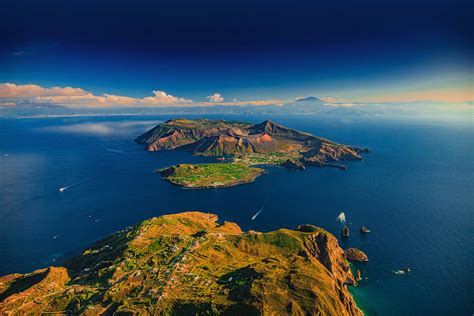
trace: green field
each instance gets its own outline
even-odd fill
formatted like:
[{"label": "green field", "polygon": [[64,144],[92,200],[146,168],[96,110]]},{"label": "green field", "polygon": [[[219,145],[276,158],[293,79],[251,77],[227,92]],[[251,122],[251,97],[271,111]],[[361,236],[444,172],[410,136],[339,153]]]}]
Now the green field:
[{"label": "green field", "polygon": [[252,167],[243,164],[235,163],[210,163],[206,164],[197,164],[193,165],[189,164],[181,164],[168,168],[157,171],[164,175],[165,179],[172,183],[186,187],[193,188],[226,187],[254,181],[255,178],[262,174],[264,170],[260,168]]}]

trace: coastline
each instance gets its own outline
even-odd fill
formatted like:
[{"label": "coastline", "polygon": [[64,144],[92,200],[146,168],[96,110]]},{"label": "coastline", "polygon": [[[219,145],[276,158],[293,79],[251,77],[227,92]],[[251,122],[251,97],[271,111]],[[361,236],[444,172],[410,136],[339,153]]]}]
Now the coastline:
[{"label": "coastline", "polygon": [[377,315],[377,313],[368,308],[364,302],[365,302],[369,299],[365,295],[361,295],[361,288],[357,286],[353,286],[348,288],[348,291],[354,300],[359,310],[366,316],[373,316]]},{"label": "coastline", "polygon": [[[228,188],[240,185],[250,184],[256,181],[256,179],[262,175],[267,174],[268,174],[268,171],[264,170],[259,175],[255,176],[255,178],[230,184],[226,184],[210,186],[191,186],[183,184],[178,183],[173,181],[167,177],[163,176],[162,178],[173,185],[186,189],[191,189],[195,190],[204,189],[215,189]],[[154,172],[161,173],[159,172],[161,171],[157,170]]]},{"label": "coastline", "polygon": [[[356,304],[358,309],[366,316],[374,316],[378,314],[376,313],[371,311],[364,303],[368,298],[363,295],[360,295],[363,290],[359,284],[361,283],[359,281],[357,286],[348,286],[348,291],[352,297]],[[354,263],[349,261],[349,266],[353,275],[356,275],[357,271],[357,268]]]},{"label": "coastline", "polygon": [[[87,310],[98,312],[110,307],[110,299],[114,302],[116,310],[126,312],[164,312],[177,308],[184,302],[193,310],[199,310],[203,301],[222,311],[245,307],[249,310],[263,312],[259,306],[272,302],[271,313],[287,312],[288,304],[295,307],[294,311],[318,314],[324,311],[331,315],[359,315],[363,314],[348,289],[347,281],[354,281],[352,272],[335,237],[323,229],[310,225],[301,225],[294,229],[279,229],[267,232],[242,231],[235,222],[219,222],[216,214],[197,212],[184,212],[153,217],[118,231],[98,241],[77,255],[66,260],[63,265],[46,267],[24,274],[15,274],[0,276],[0,282],[5,286],[4,299],[0,304],[0,310],[12,312],[33,311],[63,311],[72,309],[77,312]],[[276,293],[289,293],[276,302],[272,291],[260,296],[262,289],[270,285],[274,278],[286,280],[275,287]],[[214,256],[220,256],[229,251],[235,255],[223,257],[217,266],[208,260]],[[104,292],[111,293],[110,298],[95,301],[89,300],[88,295],[100,297]],[[150,302],[160,303],[150,308],[129,302],[143,302],[143,297]],[[200,298],[199,294],[208,289],[209,284],[213,284],[212,295]],[[139,291],[125,296],[119,294],[127,291],[132,283]],[[251,290],[236,301],[234,296],[236,290]],[[156,284],[165,284],[160,287],[146,282],[152,274],[157,276]],[[20,282],[25,283],[21,291],[12,292]],[[313,301],[315,294],[330,299]],[[288,281],[285,276],[288,270],[292,270],[292,276]],[[156,256],[162,260],[149,262],[150,256]],[[193,276],[194,284],[189,284],[189,275]],[[320,255],[313,249],[324,249]],[[131,251],[122,252],[125,247]],[[208,247],[217,243],[218,247]],[[274,269],[277,262],[280,268]],[[259,302],[256,306],[250,302]]]}]

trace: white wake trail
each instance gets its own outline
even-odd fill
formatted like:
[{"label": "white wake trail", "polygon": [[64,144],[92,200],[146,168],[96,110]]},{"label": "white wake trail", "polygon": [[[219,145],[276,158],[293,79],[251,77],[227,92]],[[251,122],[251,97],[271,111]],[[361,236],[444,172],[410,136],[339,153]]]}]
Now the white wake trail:
[{"label": "white wake trail", "polygon": [[71,184],[71,185],[59,188],[59,192],[63,192],[68,189],[81,183],[82,182],[76,182],[78,183]]},{"label": "white wake trail", "polygon": [[252,216],[251,220],[255,220],[255,219],[260,213],[261,212],[262,212],[264,208],[262,205],[262,208],[253,216]]},{"label": "white wake trail", "polygon": [[344,212],[341,212],[336,219],[336,220],[341,222],[341,224],[345,224],[346,222],[346,218]]}]

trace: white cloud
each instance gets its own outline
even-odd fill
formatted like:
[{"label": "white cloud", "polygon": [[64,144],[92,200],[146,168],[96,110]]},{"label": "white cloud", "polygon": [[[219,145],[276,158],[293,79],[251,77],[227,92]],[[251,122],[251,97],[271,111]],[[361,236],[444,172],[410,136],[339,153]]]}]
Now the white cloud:
[{"label": "white cloud", "polygon": [[158,106],[181,105],[193,104],[192,100],[177,97],[158,90],[154,91],[152,96],[141,98],[137,98],[107,94],[95,95],[80,88],[64,87],[59,87],[45,88],[35,84],[19,85],[8,83],[0,84],[0,101],[5,101],[0,103],[17,104],[52,104],[73,107],[130,106]]},{"label": "white cloud", "polygon": [[331,103],[339,101],[335,98],[331,97],[321,97],[320,99],[321,101]]},{"label": "white cloud", "polygon": [[192,103],[193,101],[189,99],[180,98],[167,94],[163,91],[161,91],[155,90],[152,97],[147,97],[143,99],[144,103],[153,104],[168,104],[187,103]]},{"label": "white cloud", "polygon": [[219,102],[224,102],[224,99],[221,94],[217,93],[215,93],[207,97],[207,98],[209,101],[214,103]]},{"label": "white cloud", "polygon": [[335,107],[346,107],[361,106],[365,106],[368,104],[357,102],[337,102],[333,103],[326,103],[324,104],[330,106]]},{"label": "white cloud", "polygon": [[82,89],[78,88],[64,87],[65,88],[60,87],[44,88],[40,86],[32,84],[22,85],[18,85],[10,83],[0,84],[0,98],[23,98],[43,96],[76,96],[85,95],[87,92]]},{"label": "white cloud", "polygon": [[0,102],[0,107],[11,107],[17,105],[13,102]]},{"label": "white cloud", "polygon": [[163,91],[157,90],[153,91],[151,96],[140,98],[108,94],[96,95],[90,92],[80,88],[66,87],[58,87],[46,88],[35,84],[19,85],[11,83],[4,83],[0,85],[0,106],[47,104],[64,106],[73,108],[82,107],[154,107],[201,106],[201,107],[218,105],[229,106],[237,106],[254,105],[258,106],[271,105],[280,105],[284,102],[280,100],[259,100],[239,101],[235,100],[225,102],[221,94],[215,93],[207,97],[207,101],[203,102],[174,96]]},{"label": "white cloud", "polygon": [[144,121],[132,121],[110,122],[84,123],[73,124],[54,126],[50,126],[41,128],[42,131],[51,132],[78,134],[102,135],[106,135],[113,134],[115,135],[120,134],[129,134],[133,132],[137,133],[137,131],[142,132],[147,130],[152,127],[157,125],[161,121],[151,121],[148,120]]}]

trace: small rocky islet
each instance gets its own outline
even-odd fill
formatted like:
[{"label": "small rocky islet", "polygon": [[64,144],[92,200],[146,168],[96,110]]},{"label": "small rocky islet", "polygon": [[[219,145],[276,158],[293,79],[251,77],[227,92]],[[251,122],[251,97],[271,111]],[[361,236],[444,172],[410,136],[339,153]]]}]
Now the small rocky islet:
[{"label": "small rocky islet", "polygon": [[356,248],[349,248],[345,250],[345,255],[347,260],[354,262],[368,262],[369,260],[368,256],[362,251]]},{"label": "small rocky islet", "polygon": [[66,313],[90,315],[108,314],[147,315],[191,314],[195,315],[218,314],[274,315],[279,314],[333,315],[363,315],[346,287],[357,284],[348,262],[335,237],[326,231],[313,225],[303,225],[293,230],[285,229],[269,232],[243,232],[237,224],[229,222],[218,222],[217,215],[198,212],[187,212],[152,218],[113,234],[69,260],[59,267],[51,267],[24,274],[14,274],[0,277],[0,314],[15,315],[49,313]]},{"label": "small rocky islet", "polygon": [[147,151],[176,150],[182,150],[191,152],[196,155],[213,156],[232,161],[228,163],[202,164],[191,169],[191,165],[178,165],[158,170],[165,178],[172,183],[186,187],[197,188],[226,187],[251,182],[264,172],[255,165],[277,165],[292,169],[306,170],[306,166],[333,167],[343,170],[348,168],[340,162],[346,160],[362,160],[361,153],[367,153],[368,149],[339,144],[326,139],[286,127],[268,120],[258,124],[252,124],[240,122],[229,122],[221,120],[198,119],[194,120],[182,119],[174,119],[158,125],[134,140],[139,144],[144,145]]}]

